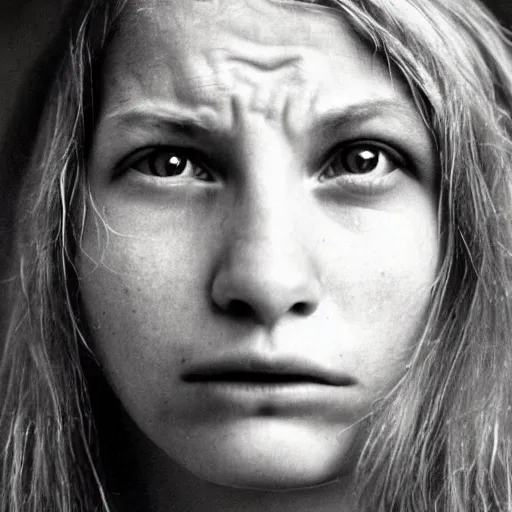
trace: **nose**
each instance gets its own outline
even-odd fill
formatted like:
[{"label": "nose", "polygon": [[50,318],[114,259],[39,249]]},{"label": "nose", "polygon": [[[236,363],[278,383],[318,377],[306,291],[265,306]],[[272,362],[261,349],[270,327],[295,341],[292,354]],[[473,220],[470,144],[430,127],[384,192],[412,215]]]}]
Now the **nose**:
[{"label": "nose", "polygon": [[321,297],[321,286],[315,267],[311,249],[305,241],[304,226],[299,217],[302,206],[296,201],[284,199],[286,195],[280,197],[276,190],[269,191],[264,189],[257,191],[253,189],[232,216],[231,226],[225,235],[224,250],[212,284],[212,301],[225,314],[235,317],[249,319],[270,328],[286,316],[304,317],[312,314],[318,307]]}]

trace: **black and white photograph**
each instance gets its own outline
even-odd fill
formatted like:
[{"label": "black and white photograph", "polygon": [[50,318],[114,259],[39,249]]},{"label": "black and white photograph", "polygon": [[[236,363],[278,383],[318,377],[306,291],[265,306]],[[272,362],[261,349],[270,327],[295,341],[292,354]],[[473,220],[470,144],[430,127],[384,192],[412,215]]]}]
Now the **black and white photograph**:
[{"label": "black and white photograph", "polygon": [[512,512],[512,1],[485,0],[3,0],[0,9],[0,512]]}]

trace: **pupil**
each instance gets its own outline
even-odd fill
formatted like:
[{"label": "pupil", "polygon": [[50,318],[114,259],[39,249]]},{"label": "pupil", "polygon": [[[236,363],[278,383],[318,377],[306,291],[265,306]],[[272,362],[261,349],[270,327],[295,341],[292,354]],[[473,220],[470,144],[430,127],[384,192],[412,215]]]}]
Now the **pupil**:
[{"label": "pupil", "polygon": [[181,157],[174,155],[167,159],[166,168],[167,176],[171,176],[179,174],[185,169],[186,163],[186,159]]},{"label": "pupil", "polygon": [[355,166],[354,171],[360,173],[369,172],[375,169],[378,163],[378,153],[370,150],[365,150],[357,153],[356,152],[354,162]]}]

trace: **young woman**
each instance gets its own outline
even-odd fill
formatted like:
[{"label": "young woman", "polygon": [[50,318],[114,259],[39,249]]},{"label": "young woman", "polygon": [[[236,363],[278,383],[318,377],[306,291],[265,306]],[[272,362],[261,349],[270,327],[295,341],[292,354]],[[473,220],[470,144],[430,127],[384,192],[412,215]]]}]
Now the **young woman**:
[{"label": "young woman", "polygon": [[453,0],[342,0],[326,2],[251,0],[131,0],[124,2],[97,0],[72,5],[63,34],[51,50],[52,84],[36,102],[37,134],[17,164],[24,182],[17,200],[11,308],[1,367],[1,511],[318,511],[475,512],[512,510],[510,323],[512,59],[497,21],[477,2]]}]

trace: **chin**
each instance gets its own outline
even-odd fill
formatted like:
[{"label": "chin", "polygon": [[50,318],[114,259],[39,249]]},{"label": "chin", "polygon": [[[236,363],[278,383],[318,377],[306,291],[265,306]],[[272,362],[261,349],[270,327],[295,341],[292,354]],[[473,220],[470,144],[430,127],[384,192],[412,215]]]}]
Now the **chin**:
[{"label": "chin", "polygon": [[328,484],[351,473],[354,469],[357,461],[354,436],[348,434],[331,436],[311,429],[291,428],[275,428],[268,431],[264,437],[262,432],[249,431],[244,429],[227,433],[220,438],[214,439],[210,438],[207,443],[201,443],[203,449],[194,453],[190,458],[182,459],[182,465],[199,478],[215,484],[234,488],[273,491],[286,491],[316,487]]}]

